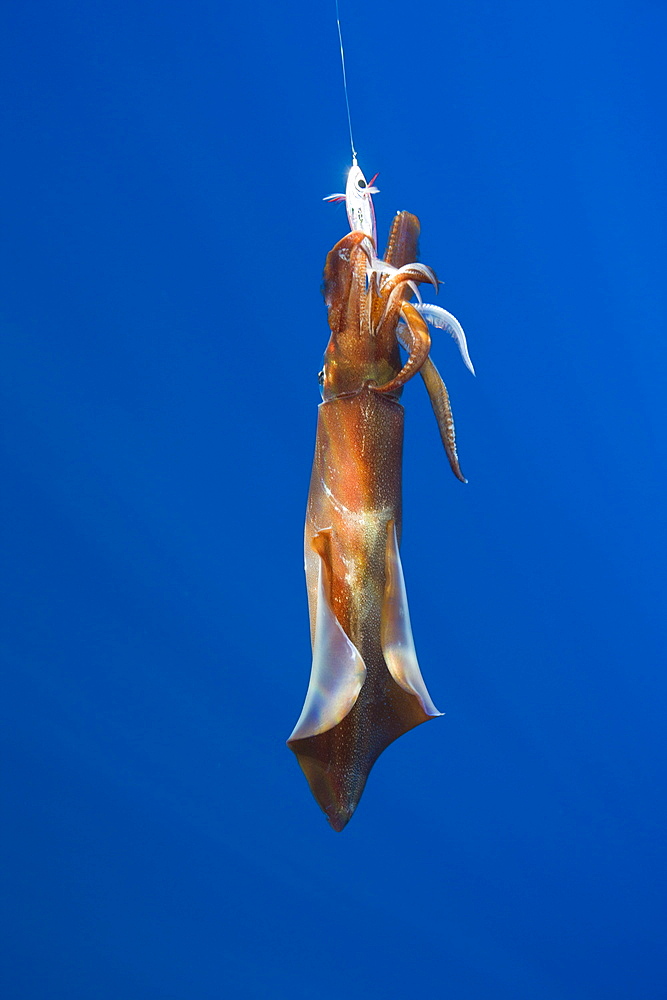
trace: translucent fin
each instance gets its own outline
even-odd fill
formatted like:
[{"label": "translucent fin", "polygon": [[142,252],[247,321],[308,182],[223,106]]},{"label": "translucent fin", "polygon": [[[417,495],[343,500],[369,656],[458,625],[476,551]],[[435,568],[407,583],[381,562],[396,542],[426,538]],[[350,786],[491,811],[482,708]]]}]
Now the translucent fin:
[{"label": "translucent fin", "polygon": [[318,581],[316,623],[311,674],[305,701],[301,714],[288,742],[318,735],[336,726],[350,712],[356,701],[366,676],[366,668],[360,653],[348,637],[339,623],[331,606],[331,575],[329,565],[329,549],[330,533],[324,530],[316,535],[311,544],[320,557]]},{"label": "translucent fin", "polygon": [[455,340],[459,348],[463,361],[474,376],[475,372],[469,353],[465,334],[459,321],[448,311],[436,305],[420,303],[416,307],[425,320],[434,327],[446,330]]},{"label": "translucent fin", "polygon": [[407,692],[416,696],[427,716],[434,717],[442,714],[435,707],[425,686],[418,663],[411,628],[403,573],[400,558],[394,520],[387,524],[386,571],[386,579],[381,622],[381,642],[384,659],[393,678],[400,687]]}]

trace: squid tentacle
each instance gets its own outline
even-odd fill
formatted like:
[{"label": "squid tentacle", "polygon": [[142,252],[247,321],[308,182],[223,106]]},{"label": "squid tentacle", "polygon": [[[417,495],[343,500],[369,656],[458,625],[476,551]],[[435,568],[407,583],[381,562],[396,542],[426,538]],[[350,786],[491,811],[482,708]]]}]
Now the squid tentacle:
[{"label": "squid tentacle", "polygon": [[466,337],[462,327],[457,318],[440,306],[426,303],[419,303],[416,307],[425,320],[432,326],[447,331],[456,342],[466,367],[475,375],[475,371],[469,354]]},{"label": "squid tentacle", "polygon": [[434,285],[437,291],[438,285],[438,280],[433,270],[429,267],[419,262],[412,262],[414,263],[406,264],[396,270],[383,284],[383,292],[388,295],[392,293],[396,287],[407,279],[414,282],[422,282],[426,281]]},{"label": "squid tentacle", "polygon": [[351,290],[356,274],[356,269],[354,261],[358,254],[363,253],[368,259],[367,234],[361,231],[354,231],[349,233],[336,244],[328,258],[327,268],[330,269],[325,286],[328,290],[325,295],[325,300],[329,313],[329,323],[332,330],[339,328],[344,319],[347,309]]},{"label": "squid tentacle", "polygon": [[[457,453],[454,420],[448,392],[445,384],[440,374],[430,358],[427,358],[420,370],[436,419],[445,451],[454,474],[462,483],[468,483],[461,470]],[[399,340],[401,335],[399,330]]]},{"label": "squid tentacle", "polygon": [[407,332],[403,343],[409,355],[404,366],[391,381],[382,386],[376,387],[376,391],[385,393],[392,392],[406,384],[422,367],[428,358],[431,344],[431,339],[426,324],[414,306],[408,303],[400,303],[400,314],[404,321],[403,329]]},{"label": "squid tentacle", "polygon": [[[378,275],[380,282],[384,278],[393,276],[398,273],[399,269],[386,261],[379,258],[374,258],[368,271]],[[409,280],[408,285],[413,293],[416,297],[420,306],[422,303],[422,299],[418,285],[415,281]]]}]

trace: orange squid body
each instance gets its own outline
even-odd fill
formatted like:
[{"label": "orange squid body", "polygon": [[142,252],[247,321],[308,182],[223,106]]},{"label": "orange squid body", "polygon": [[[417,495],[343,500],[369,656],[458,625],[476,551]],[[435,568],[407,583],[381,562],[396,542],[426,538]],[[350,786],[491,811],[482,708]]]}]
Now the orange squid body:
[{"label": "orange squid body", "polygon": [[[401,532],[401,477],[404,411],[398,400],[403,384],[424,364],[430,343],[426,326],[410,307],[408,281],[424,281],[423,274],[409,272],[384,279],[369,273],[364,233],[352,232],[337,244],[327,257],[324,288],[331,332],[323,373],[323,402],[319,408],[316,444],[305,526],[305,556],[313,657],[310,682],[303,710],[287,745],[293,750],[317,800],[334,829],[341,830],[354,812],[373,764],[388,745],[410,729],[440,714],[432,703],[421,676],[414,648],[398,546]],[[394,221],[385,258],[395,268],[416,259],[419,225],[415,216],[400,212]],[[402,364],[397,333],[398,321],[407,324],[401,337],[409,358]]]}]

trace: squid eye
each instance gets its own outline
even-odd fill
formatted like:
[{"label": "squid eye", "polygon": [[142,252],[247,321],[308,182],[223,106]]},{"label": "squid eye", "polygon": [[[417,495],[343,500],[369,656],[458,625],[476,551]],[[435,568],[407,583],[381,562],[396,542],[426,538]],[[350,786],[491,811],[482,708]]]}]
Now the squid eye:
[{"label": "squid eye", "polygon": [[318,377],[318,382],[320,386],[323,386],[324,382],[324,370],[323,370],[318,373],[317,379]]},{"label": "squid eye", "polygon": [[366,184],[365,180],[361,179],[359,179],[357,183],[359,188],[362,189],[366,188]]}]

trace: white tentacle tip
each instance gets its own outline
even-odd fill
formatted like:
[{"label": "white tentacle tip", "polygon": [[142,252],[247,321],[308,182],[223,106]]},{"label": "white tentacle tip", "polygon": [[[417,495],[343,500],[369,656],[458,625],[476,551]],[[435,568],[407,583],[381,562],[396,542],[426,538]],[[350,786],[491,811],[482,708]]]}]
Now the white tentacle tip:
[{"label": "white tentacle tip", "polygon": [[466,336],[460,323],[451,313],[439,306],[424,303],[415,306],[426,321],[431,325],[437,328],[446,330],[456,342],[465,365],[474,376],[476,373],[468,350]]}]

